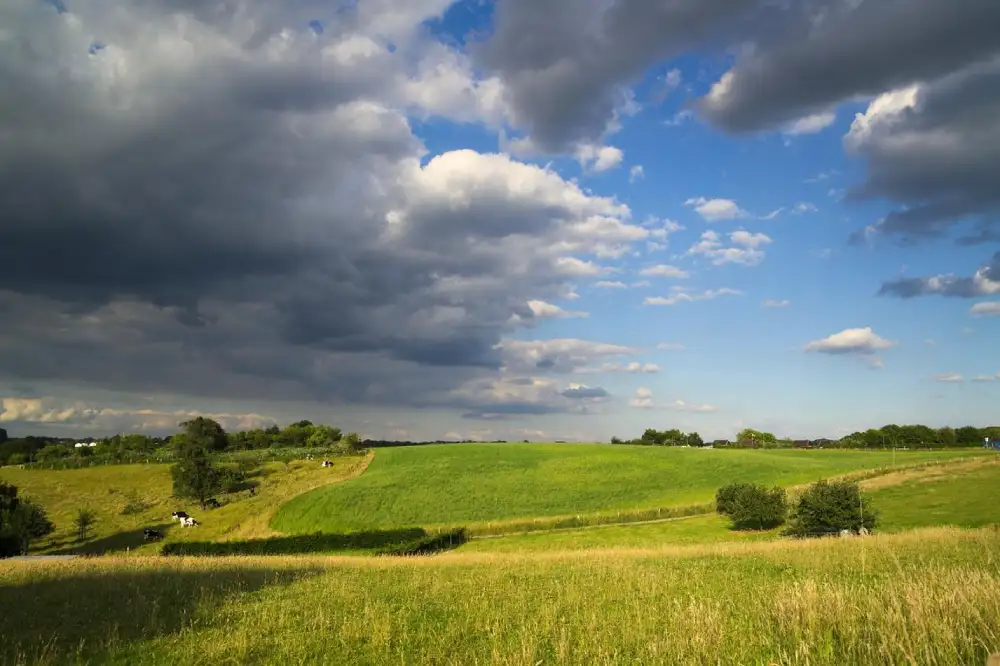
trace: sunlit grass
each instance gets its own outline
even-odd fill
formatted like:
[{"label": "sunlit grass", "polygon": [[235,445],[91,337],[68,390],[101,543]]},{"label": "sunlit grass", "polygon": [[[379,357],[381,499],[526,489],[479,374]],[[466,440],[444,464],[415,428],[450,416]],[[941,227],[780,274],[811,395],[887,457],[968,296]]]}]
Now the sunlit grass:
[{"label": "sunlit grass", "polygon": [[[147,553],[158,549],[159,545],[143,543],[142,532],[143,527],[156,527],[167,534],[164,542],[189,539],[206,540],[262,537],[275,534],[267,524],[280,505],[295,495],[360,473],[371,459],[371,455],[364,458],[355,456],[333,459],[335,468],[322,468],[318,461],[295,461],[287,464],[275,462],[266,464],[252,480],[259,484],[252,498],[247,490],[229,496],[220,494],[219,499],[225,503],[221,508],[202,511],[197,503],[173,498],[169,464],[133,465],[111,465],[69,470],[20,469],[9,467],[0,469],[0,480],[15,484],[22,494],[40,503],[56,526],[56,533],[32,547],[32,553],[75,552],[101,552],[130,549],[134,552]],[[76,542],[73,521],[79,507],[89,507],[95,511],[96,519],[91,538],[83,543]],[[196,528],[182,529],[170,519],[174,510],[183,510],[197,517],[201,524]],[[122,515],[122,509],[133,493],[146,508],[134,515]]]},{"label": "sunlit grass", "polygon": [[1000,531],[931,529],[862,539],[671,546],[665,548],[504,554],[458,553],[415,559],[325,557],[283,558],[117,558],[0,564],[0,607],[22,611],[0,625],[0,663],[65,663],[76,659],[125,664],[310,663],[365,664],[837,664],[983,664],[989,651],[1000,649]]},{"label": "sunlit grass", "polygon": [[[437,527],[462,524],[478,534],[501,528],[490,523],[505,523],[501,532],[558,526],[580,514],[583,525],[585,515],[601,513],[601,519],[590,522],[617,522],[641,510],[667,509],[710,502],[719,486],[736,481],[792,485],[855,471],[891,466],[892,452],[779,450],[775,451],[714,450],[598,445],[456,444],[382,449],[365,474],[354,480],[301,495],[281,508],[272,525],[282,532],[344,531],[411,526]],[[921,452],[897,452],[897,466],[982,454],[978,451]],[[643,512],[640,519],[656,518]]]}]

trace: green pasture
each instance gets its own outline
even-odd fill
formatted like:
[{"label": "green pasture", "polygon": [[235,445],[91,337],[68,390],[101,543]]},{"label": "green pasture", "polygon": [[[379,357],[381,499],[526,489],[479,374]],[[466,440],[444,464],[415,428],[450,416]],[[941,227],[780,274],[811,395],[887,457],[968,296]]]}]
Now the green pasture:
[{"label": "green pasture", "polygon": [[978,451],[896,452],[866,451],[727,450],[629,446],[552,444],[452,444],[380,449],[366,472],[355,479],[300,495],[281,507],[271,526],[284,533],[332,532],[422,526],[470,525],[524,518],[556,516],[680,506],[711,501],[718,487],[738,480],[788,486],[855,471],[902,465],[977,455]]}]

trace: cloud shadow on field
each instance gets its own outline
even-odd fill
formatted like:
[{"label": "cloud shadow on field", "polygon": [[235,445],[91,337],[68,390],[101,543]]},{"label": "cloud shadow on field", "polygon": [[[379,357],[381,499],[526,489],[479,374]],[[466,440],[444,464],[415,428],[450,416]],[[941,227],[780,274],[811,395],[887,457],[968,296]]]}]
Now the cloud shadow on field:
[{"label": "cloud shadow on field", "polygon": [[82,555],[100,555],[126,551],[137,548],[149,542],[144,539],[144,529],[152,529],[158,531],[165,537],[170,529],[177,524],[164,523],[162,524],[150,525],[133,530],[123,531],[98,539],[81,542],[67,540],[59,544],[66,546],[49,553],[55,555],[77,554]]},{"label": "cloud shadow on field", "polygon": [[104,663],[109,642],[133,643],[179,632],[196,621],[210,624],[217,610],[233,597],[253,593],[267,586],[286,585],[321,572],[319,567],[305,567],[292,570],[263,567],[213,568],[201,571],[159,567],[145,571],[122,571],[105,566],[67,576],[51,575],[41,565],[34,574],[39,579],[20,583],[0,585],[0,608],[18,610],[5,615],[0,627],[0,663],[70,663],[79,660],[89,663]]}]

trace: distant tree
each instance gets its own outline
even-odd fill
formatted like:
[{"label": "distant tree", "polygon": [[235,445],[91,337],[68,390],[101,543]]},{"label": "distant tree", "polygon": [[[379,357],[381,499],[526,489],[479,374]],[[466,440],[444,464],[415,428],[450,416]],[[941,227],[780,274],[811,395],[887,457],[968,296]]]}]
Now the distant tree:
[{"label": "distant tree", "polygon": [[732,529],[740,530],[757,529],[761,530],[773,528],[784,523],[787,515],[787,502],[784,489],[779,487],[768,489],[764,486],[751,484],[744,484],[736,493],[730,513]]},{"label": "distant tree", "polygon": [[228,444],[228,438],[224,429],[218,422],[212,419],[200,416],[181,423],[184,435],[187,440],[210,451],[217,451],[224,450]]},{"label": "distant tree", "polygon": [[872,531],[877,523],[877,513],[870,505],[868,499],[861,495],[859,485],[855,482],[844,481],[832,482],[822,480],[811,485],[799,498],[793,510],[791,524],[787,534],[798,536],[812,536],[840,532],[844,530],[859,532],[862,527]]},{"label": "distant tree", "polygon": [[31,542],[52,532],[54,527],[42,507],[24,498],[19,497],[17,487],[0,481],[0,558],[29,552]]},{"label": "distant tree", "polygon": [[71,456],[73,451],[65,445],[52,443],[54,444],[49,444],[38,450],[35,454],[35,459],[40,462],[47,462]]},{"label": "distant tree", "polygon": [[78,541],[84,541],[88,538],[90,529],[93,525],[96,519],[96,514],[90,508],[79,508],[74,521]]},{"label": "distant tree", "polygon": [[689,446],[696,447],[700,447],[704,446],[704,442],[698,432],[690,432],[685,437],[685,443]]},{"label": "distant tree", "polygon": [[356,432],[350,432],[339,440],[339,445],[342,451],[346,454],[352,454],[357,452],[361,447],[361,438]]},{"label": "distant tree", "polygon": [[0,428],[0,443],[3,443],[7,441],[8,437],[6,429]]},{"label": "distant tree", "polygon": [[956,443],[964,446],[981,445],[986,437],[980,428],[970,426],[959,427],[955,432],[956,438]]},{"label": "distant tree", "polygon": [[944,427],[937,430],[937,443],[943,447],[954,447],[957,443],[956,431],[949,427]]},{"label": "distant tree", "polygon": [[[218,442],[219,435],[215,433],[213,428],[197,421],[185,422],[186,431],[174,436],[172,440],[177,461],[171,469],[174,496],[196,499],[204,510],[206,501],[221,489],[221,475],[211,459],[211,455]],[[221,437],[224,442],[226,437],[220,426]]]},{"label": "distant tree", "polygon": [[305,444],[309,447],[325,447],[332,446],[341,440],[342,434],[341,429],[323,425],[318,426],[312,426],[312,432],[306,440]]},{"label": "distant tree", "polygon": [[315,424],[308,420],[301,420],[291,425],[297,427],[304,428],[311,427]]},{"label": "distant tree", "polygon": [[613,445],[623,444],[624,442],[620,438],[616,436],[612,436],[610,442]]},{"label": "distant tree", "polygon": [[772,447],[776,444],[777,438],[773,433],[757,431],[753,429],[747,428],[736,434],[736,444],[746,441],[751,441],[755,446],[762,447],[768,446]]}]

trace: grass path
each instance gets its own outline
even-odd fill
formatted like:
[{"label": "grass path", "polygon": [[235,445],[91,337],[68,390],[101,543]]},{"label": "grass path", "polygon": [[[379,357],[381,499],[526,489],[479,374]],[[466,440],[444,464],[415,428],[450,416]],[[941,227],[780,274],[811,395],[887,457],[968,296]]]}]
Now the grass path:
[{"label": "grass path", "polygon": [[1000,649],[1000,530],[927,529],[855,540],[836,539],[539,553],[451,553],[430,558],[400,559],[346,557],[134,558],[123,557],[0,564],[0,607],[20,609],[0,624],[0,662],[26,665],[94,662],[131,665],[272,664],[458,665],[783,663],[810,665],[912,663],[952,665],[983,664],[988,653]]}]

